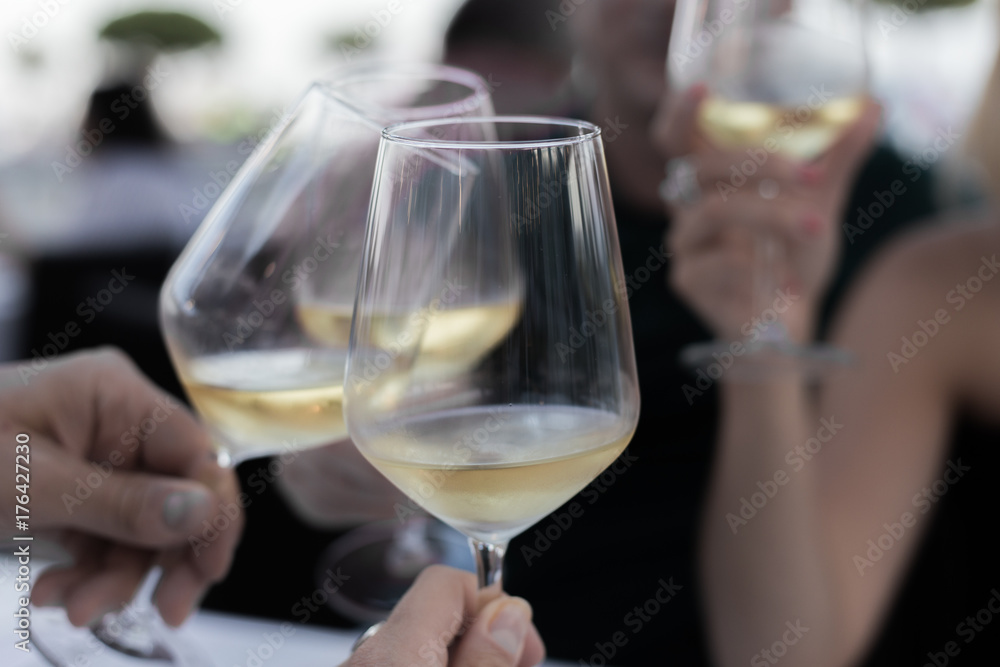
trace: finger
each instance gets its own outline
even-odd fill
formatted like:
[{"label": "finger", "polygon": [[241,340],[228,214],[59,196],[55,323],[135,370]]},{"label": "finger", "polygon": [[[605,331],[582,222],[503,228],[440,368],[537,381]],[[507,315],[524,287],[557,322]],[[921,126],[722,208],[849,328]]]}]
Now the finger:
[{"label": "finger", "polygon": [[750,149],[750,152],[707,150],[690,157],[694,165],[700,187],[704,191],[741,191],[760,196],[760,183],[766,179],[777,182],[783,195],[801,191],[803,187],[815,184],[822,175],[822,167],[811,164],[803,164],[778,154],[772,154],[762,149]]},{"label": "finger", "polygon": [[[443,666],[447,664],[448,647],[465,626],[467,619],[476,611],[476,578],[469,573],[440,566],[432,566],[423,571],[410,589],[400,601],[380,631],[360,646],[346,665],[379,665],[383,667],[405,667],[413,663]],[[429,662],[429,657],[435,658],[437,662]]]},{"label": "finger", "polygon": [[[740,248],[721,248],[717,251],[707,253],[675,263],[670,275],[671,284],[678,293],[690,297],[706,296],[714,300],[730,301],[734,303],[748,303],[753,294],[753,278],[754,260],[753,253]],[[702,299],[695,298],[695,303],[701,303]]]},{"label": "finger", "polygon": [[57,363],[53,372],[41,377],[47,384],[42,390],[52,406],[48,412],[53,439],[87,459],[121,468],[137,468],[179,476],[188,476],[191,469],[201,466],[202,460],[213,456],[212,440],[187,409],[144,377],[127,356],[111,347],[70,355]]},{"label": "finger", "polygon": [[661,104],[653,123],[652,136],[654,143],[663,155],[669,159],[689,155],[692,151],[697,131],[697,115],[698,107],[707,95],[707,87],[703,84],[697,84],[682,93],[671,95]]},{"label": "finger", "polygon": [[108,549],[100,566],[86,578],[73,586],[67,593],[65,603],[68,617],[79,625],[91,625],[105,614],[119,609],[125,604],[132,600],[152,564],[153,556],[150,552],[120,545],[113,545]]},{"label": "finger", "polygon": [[449,667],[479,667],[487,665],[493,667],[530,667],[542,661],[545,654],[541,640],[531,623],[531,606],[523,599],[504,596],[489,603],[482,611],[472,625],[461,638],[453,649]]},{"label": "finger", "polygon": [[110,357],[104,365],[98,369],[99,381],[105,387],[112,382],[118,383],[120,388],[113,392],[104,390],[98,396],[108,404],[98,410],[98,439],[121,444],[127,450],[138,453],[144,471],[196,478],[194,472],[204,469],[206,461],[214,461],[214,447],[208,433],[179,401],[161,390],[140,374],[131,361],[121,355],[110,353]]},{"label": "finger", "polygon": [[825,225],[823,216],[807,202],[784,200],[778,203],[753,196],[737,196],[726,199],[716,196],[709,196],[686,214],[679,216],[670,237],[671,250],[676,253],[695,252],[726,234],[735,235],[739,238],[754,237],[762,233],[769,233],[791,241],[805,241],[813,239],[821,233]]},{"label": "finger", "polygon": [[865,102],[864,108],[859,118],[843,135],[818,164],[827,172],[831,174],[842,174],[848,178],[852,177],[864,158],[868,155],[881,126],[883,110],[879,103],[869,98]]},{"label": "finger", "polygon": [[48,568],[41,574],[32,587],[32,603],[40,606],[60,606],[64,604],[67,590],[97,570],[108,546],[106,540],[73,531],[67,531],[59,536],[58,541],[70,556],[72,561],[68,564],[59,564]]},{"label": "finger", "polygon": [[163,574],[154,596],[154,601],[164,621],[173,627],[180,626],[196,608],[211,583],[188,561],[179,561],[175,566],[164,566]]},{"label": "finger", "polygon": [[39,528],[72,528],[135,546],[162,547],[185,544],[188,535],[196,531],[205,519],[213,515],[214,494],[202,484],[190,480],[152,475],[146,473],[111,470],[106,478],[88,464],[75,458],[64,457],[59,460],[46,463],[47,474],[38,478],[40,489],[32,496],[37,499],[33,518]]},{"label": "finger", "polygon": [[203,461],[204,468],[194,473],[198,479],[210,487],[214,493],[211,503],[212,513],[185,537],[186,547],[181,552],[206,581],[213,582],[221,580],[229,570],[245,523],[245,514],[249,499],[240,493],[239,483],[234,470],[219,467],[212,461]]}]

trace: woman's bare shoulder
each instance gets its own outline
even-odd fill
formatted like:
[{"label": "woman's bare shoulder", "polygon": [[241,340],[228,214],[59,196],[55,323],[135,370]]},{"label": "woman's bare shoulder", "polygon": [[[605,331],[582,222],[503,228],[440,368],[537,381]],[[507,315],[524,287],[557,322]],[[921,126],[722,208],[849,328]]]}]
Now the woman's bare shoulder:
[{"label": "woman's bare shoulder", "polygon": [[[847,302],[856,306],[867,303],[870,308],[876,301],[878,310],[888,316],[914,310],[921,311],[936,305],[960,310],[980,294],[985,300],[1000,299],[1000,215],[984,215],[977,217],[960,217],[929,221],[885,247],[870,263],[857,282]],[[996,276],[997,287],[991,286]]]},{"label": "woman's bare shoulder", "polygon": [[1000,326],[1000,216],[947,220],[921,228],[892,244],[872,264],[845,309],[839,333],[852,345],[862,349],[886,350],[894,371],[909,368],[913,376],[934,384],[956,401],[976,405],[988,413],[1000,415],[1000,349],[995,346]]},{"label": "woman's bare shoulder", "polygon": [[[1000,272],[996,256],[1000,255],[1000,214],[973,218],[960,218],[946,219],[924,225],[887,247],[882,260],[889,271],[898,271],[908,279],[931,284],[959,279],[967,274],[967,278],[977,277],[979,281],[991,282]],[[1000,288],[990,291],[1000,293]]]}]

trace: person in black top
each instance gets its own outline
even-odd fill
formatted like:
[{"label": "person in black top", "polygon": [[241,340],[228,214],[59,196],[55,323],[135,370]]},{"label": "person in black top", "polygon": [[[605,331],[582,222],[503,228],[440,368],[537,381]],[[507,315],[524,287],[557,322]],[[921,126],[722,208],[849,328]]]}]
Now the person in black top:
[{"label": "person in black top", "polygon": [[[600,3],[563,3],[556,11],[539,9],[531,20],[547,22],[553,32],[568,31],[576,45],[574,81],[581,92],[577,105],[590,120],[602,126],[631,309],[643,406],[636,437],[621,458],[569,503],[513,541],[506,557],[505,589],[532,601],[534,619],[552,657],[595,665],[710,664],[698,582],[697,537],[713,459],[719,413],[716,383],[690,373],[677,359],[682,347],[712,338],[711,330],[668,284],[674,261],[664,240],[672,226],[658,193],[667,161],[691,150],[670,138],[656,139],[653,128],[671,123],[656,111],[671,106],[672,92],[665,90],[664,66],[673,12],[673,1],[608,0]],[[891,207],[873,216],[876,193],[888,192],[912,165],[889,149],[871,145],[870,135],[860,130],[854,144],[840,147],[842,162],[823,169],[804,169],[789,175],[817,193],[819,223],[803,219],[803,234],[838,240],[839,256],[828,280],[820,321],[826,322],[861,267],[886,240],[933,211],[931,173],[923,168]],[[489,77],[489,64],[476,62],[481,74]]]},{"label": "person in black top", "polygon": [[[594,665],[710,664],[699,586],[698,534],[714,456],[719,414],[716,382],[690,373],[677,359],[683,346],[713,338],[713,333],[667,282],[675,262],[664,242],[671,225],[658,192],[667,160],[687,154],[690,133],[667,131],[665,141],[654,141],[657,110],[671,106],[675,92],[664,90],[664,67],[673,3],[616,1],[579,7],[564,27],[575,32],[585,77],[596,94],[588,103],[589,118],[603,126],[630,303],[643,405],[637,432],[624,456],[570,503],[514,540],[507,555],[506,589],[533,601],[536,622],[552,656]],[[874,121],[870,116],[852,146],[840,146],[842,163],[796,175],[818,194],[804,199],[816,203],[816,222],[804,215],[803,234],[838,242],[839,256],[829,275],[821,319],[826,322],[861,267],[886,240],[933,211],[929,174],[921,169],[916,183],[904,175],[907,162],[890,150],[870,145]],[[908,190],[878,216],[870,217],[877,195],[905,177]]]}]

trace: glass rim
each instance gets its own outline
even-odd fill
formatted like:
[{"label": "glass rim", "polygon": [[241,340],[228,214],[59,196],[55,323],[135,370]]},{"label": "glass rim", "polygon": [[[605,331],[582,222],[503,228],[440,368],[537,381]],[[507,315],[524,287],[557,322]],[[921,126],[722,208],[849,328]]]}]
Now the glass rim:
[{"label": "glass rim", "polygon": [[[482,76],[471,70],[448,65],[431,63],[374,63],[339,69],[314,81],[312,86],[343,104],[368,111],[381,111],[390,115],[394,112],[405,112],[413,117],[409,120],[417,120],[447,117],[449,111],[459,108],[476,108],[474,103],[490,96],[489,85]],[[367,99],[361,99],[348,93],[350,86],[365,83],[394,79],[409,81],[421,79],[430,82],[447,83],[465,87],[469,93],[450,102],[419,105],[386,105]]]},{"label": "glass rim", "polygon": [[[398,122],[388,126],[382,130],[382,140],[396,144],[423,148],[446,149],[500,149],[511,148],[528,149],[557,146],[564,146],[590,142],[600,138],[602,131],[600,127],[588,121],[578,119],[542,116],[521,115],[511,116],[495,115],[488,116],[445,118]],[[566,137],[511,141],[493,140],[443,139],[432,137],[417,137],[400,135],[401,131],[439,126],[485,124],[544,125],[575,128],[583,131],[579,134]]]}]

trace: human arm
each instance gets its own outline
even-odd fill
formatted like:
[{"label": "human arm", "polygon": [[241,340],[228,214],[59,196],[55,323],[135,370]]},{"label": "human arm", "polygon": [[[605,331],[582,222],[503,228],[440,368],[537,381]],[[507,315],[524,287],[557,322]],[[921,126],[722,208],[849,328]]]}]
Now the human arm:
[{"label": "human arm", "polygon": [[[841,417],[820,412],[815,396],[799,376],[775,374],[762,383],[745,383],[732,371],[719,382],[723,411],[718,454],[710,485],[701,538],[703,584],[717,658],[725,665],[767,659],[760,651],[786,639],[797,644],[785,660],[813,666],[825,664],[840,644],[835,618],[835,588],[824,560],[826,553],[818,511],[818,469],[795,450],[831,438]],[[751,338],[757,321],[767,318],[754,291],[756,239],[762,232],[773,236],[784,251],[773,265],[774,286],[787,297],[779,316],[794,341],[811,343],[820,306],[835,265],[840,237],[838,224],[859,162],[868,152],[878,121],[878,108],[871,104],[859,122],[818,162],[800,165],[774,154],[734,182],[731,176],[747,159],[747,154],[718,151],[699,138],[693,120],[700,94],[695,89],[665,112],[660,141],[667,156],[685,155],[696,165],[701,193],[697,201],[673,206],[669,243],[675,254],[671,282],[722,341]],[[764,198],[760,185],[767,180],[778,195]],[[800,624],[811,629],[805,642],[792,629]]]},{"label": "human arm", "polygon": [[[840,312],[831,342],[855,355],[855,365],[830,377],[817,397],[802,410],[780,395],[780,385],[723,387],[723,427],[710,504],[703,525],[704,584],[718,653],[725,655],[722,664],[737,664],[781,638],[774,629],[799,617],[810,630],[806,640],[788,652],[787,663],[809,665],[852,665],[861,659],[874,637],[927,527],[933,506],[926,491],[940,477],[960,479],[961,461],[944,462],[950,418],[959,403],[975,407],[983,414],[1000,415],[1000,360],[992,352],[988,334],[999,325],[996,295],[967,301],[956,288],[984,270],[983,254],[999,246],[997,233],[960,228],[921,233],[885,251],[859,279]],[[759,490],[768,468],[786,473],[787,480],[737,535],[726,535],[718,524],[720,511]],[[805,385],[798,382],[799,395],[809,398]],[[725,584],[738,586],[739,596]]]}]

